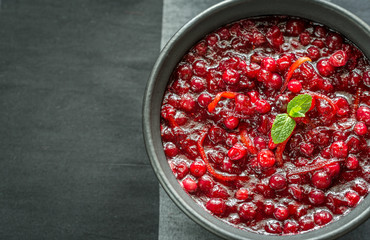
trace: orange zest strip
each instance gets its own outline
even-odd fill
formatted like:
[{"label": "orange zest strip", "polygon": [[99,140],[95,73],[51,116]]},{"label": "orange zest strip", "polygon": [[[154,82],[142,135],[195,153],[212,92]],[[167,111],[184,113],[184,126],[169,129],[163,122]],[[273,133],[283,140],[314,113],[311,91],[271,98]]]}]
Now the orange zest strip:
[{"label": "orange zest strip", "polygon": [[258,151],[252,142],[247,133],[245,130],[243,130],[240,135],[241,137],[241,141],[247,148],[251,154],[255,154],[255,156],[258,152]]},{"label": "orange zest strip", "polygon": [[287,143],[290,138],[290,136],[288,139],[283,142],[279,144],[278,145],[276,149],[275,156],[277,166],[282,166],[283,164],[283,153],[285,149]]},{"label": "orange zest strip", "polygon": [[361,93],[362,91],[363,90],[359,87],[357,90],[356,95],[354,100],[353,109],[353,113],[351,114],[355,115],[357,110],[359,106]]},{"label": "orange zest strip", "polygon": [[306,166],[292,170],[289,172],[288,172],[287,176],[289,176],[303,174],[314,171],[321,169],[333,163],[338,162],[344,161],[344,159],[335,159],[337,160],[326,161],[322,161],[318,163],[316,163],[312,165]]},{"label": "orange zest strip", "polygon": [[225,91],[226,92],[221,92],[216,95],[214,99],[211,103],[209,103],[208,107],[208,111],[211,112],[213,112],[216,107],[218,103],[221,99],[222,97],[232,99],[233,97],[234,99],[237,94],[237,93]]},{"label": "orange zest strip", "polygon": [[314,98],[318,99],[322,99],[328,102],[329,104],[333,109],[333,114],[337,114],[336,113],[338,109],[337,107],[331,99],[324,95],[317,93],[309,91],[307,91],[307,94],[311,95]]},{"label": "orange zest strip", "polygon": [[281,89],[280,93],[283,93],[285,91],[289,81],[291,78],[295,70],[302,64],[307,61],[313,62],[312,61],[309,57],[302,57],[298,59],[290,66],[290,67],[286,78],[284,83]]},{"label": "orange zest strip", "polygon": [[245,181],[249,180],[249,177],[247,176],[243,176],[229,175],[229,176],[218,173],[215,170],[211,165],[206,156],[206,154],[203,147],[203,143],[207,135],[207,131],[204,131],[199,138],[197,142],[197,146],[200,153],[201,157],[205,163],[207,168],[207,171],[215,178],[222,181],[233,181],[238,180]]}]

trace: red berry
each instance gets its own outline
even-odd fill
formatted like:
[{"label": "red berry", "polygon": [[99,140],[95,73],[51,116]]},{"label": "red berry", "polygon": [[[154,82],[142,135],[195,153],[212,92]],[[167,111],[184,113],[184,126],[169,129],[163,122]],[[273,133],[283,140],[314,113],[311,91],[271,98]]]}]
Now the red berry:
[{"label": "red berry", "polygon": [[231,117],[227,117],[224,121],[224,124],[227,128],[231,130],[235,129],[238,125],[239,123],[239,119],[233,116],[229,116]]},{"label": "red berry", "polygon": [[266,232],[276,234],[280,234],[282,231],[281,223],[279,221],[273,220],[268,220],[266,223],[265,227],[264,227]]},{"label": "red berry", "polygon": [[223,73],[222,77],[226,84],[234,85],[234,84],[238,83],[239,79],[239,74],[236,70],[232,69],[228,69]]},{"label": "red berry", "polygon": [[308,195],[308,198],[311,204],[312,203],[314,205],[320,205],[324,203],[325,201],[325,193],[321,190],[317,189],[312,189]]},{"label": "red berry", "polygon": [[178,152],[178,149],[174,143],[170,142],[169,142],[164,145],[164,151],[167,157],[171,157],[169,158],[176,156]]},{"label": "red berry", "polygon": [[366,124],[362,122],[357,122],[354,128],[355,133],[360,136],[363,135],[365,135],[368,131]]},{"label": "red berry", "polygon": [[297,222],[293,220],[289,220],[285,222],[283,231],[284,231],[285,234],[294,234],[298,232],[298,230],[299,226]]},{"label": "red berry", "polygon": [[208,106],[208,104],[212,102],[212,98],[209,94],[205,93],[201,93],[203,94],[200,94],[197,100],[199,105],[202,107],[204,107]]},{"label": "red berry", "polygon": [[198,76],[205,76],[207,74],[206,63],[206,62],[202,60],[197,60],[199,61],[194,62],[192,66],[194,74]]},{"label": "red berry", "polygon": [[302,217],[301,217],[298,222],[299,226],[302,231],[306,231],[311,229],[315,227],[314,221],[311,215],[306,215]]},{"label": "red berry", "polygon": [[192,180],[194,179],[189,178],[185,178],[182,182],[183,187],[187,192],[192,193],[196,192],[198,186],[197,185],[196,181]]},{"label": "red berry", "polygon": [[196,160],[198,161],[194,161],[190,166],[190,173],[195,177],[199,177],[203,176],[206,172],[206,166],[204,162],[202,161]]},{"label": "red berry", "polygon": [[299,93],[300,92],[302,88],[302,83],[301,85],[300,81],[296,80],[291,80],[291,82],[290,80],[288,84],[288,88],[291,92],[295,93]]},{"label": "red berry", "polygon": [[211,177],[207,175],[203,175],[198,181],[198,185],[200,190],[205,193],[209,193],[214,186],[214,181]]},{"label": "red berry", "polygon": [[228,154],[230,160],[238,160],[242,158],[247,154],[247,150],[244,146],[239,143],[236,143],[233,147],[229,149]]},{"label": "red berry", "polygon": [[242,219],[247,220],[253,220],[257,213],[257,206],[253,203],[245,203],[241,205],[239,209],[239,215]]},{"label": "red berry", "polygon": [[348,153],[348,148],[347,144],[343,141],[335,141],[330,147],[330,148],[332,155],[338,158],[343,158],[347,157]]},{"label": "red berry", "polygon": [[227,207],[226,202],[225,204],[224,200],[217,198],[211,198],[206,204],[206,208],[212,212],[214,214],[218,216],[222,216],[226,213]]},{"label": "red berry", "polygon": [[320,189],[324,189],[329,187],[331,183],[331,178],[327,172],[325,171],[316,171],[312,176],[311,180],[313,185],[318,188]]},{"label": "red berry", "polygon": [[263,114],[269,112],[270,112],[271,108],[270,103],[268,101],[261,99],[255,102],[255,110],[260,113]]},{"label": "red berry", "polygon": [[341,48],[343,41],[343,39],[339,34],[331,32],[331,33],[328,34],[326,38],[326,45],[327,45],[329,49],[334,50]]},{"label": "red berry", "polygon": [[347,193],[346,191],[345,197],[347,201],[347,205],[350,207],[355,207],[359,201],[360,199],[360,197],[358,193],[353,191],[348,191]]},{"label": "red berry", "polygon": [[279,174],[275,174],[270,178],[269,183],[269,185],[272,189],[277,190],[279,190],[285,188],[286,184],[287,184],[286,179],[283,175]]},{"label": "red berry", "polygon": [[261,167],[266,168],[270,168],[270,167],[274,166],[276,160],[274,155],[272,151],[268,150],[261,150],[258,154],[258,162]]},{"label": "red berry", "polygon": [[270,72],[275,72],[277,69],[277,64],[275,60],[271,57],[265,57],[267,58],[263,58],[262,63],[262,68],[268,70]]},{"label": "red berry", "polygon": [[283,206],[278,206],[277,208],[276,206],[274,213],[274,217],[278,220],[282,221],[287,219],[289,216],[289,212],[287,207]]},{"label": "red berry", "polygon": [[244,188],[239,188],[241,189],[238,189],[235,195],[235,197],[236,199],[245,201],[246,200],[251,199],[251,194],[248,189]]},{"label": "red berry", "polygon": [[273,73],[269,81],[269,82],[266,83],[267,86],[273,89],[280,89],[282,85],[282,79],[280,75],[276,73]]},{"label": "red berry", "polygon": [[331,65],[329,64],[329,60],[327,59],[323,59],[318,62],[316,67],[317,67],[318,72],[323,76],[327,77],[333,74],[335,70],[335,68]]},{"label": "red berry", "polygon": [[340,50],[335,52],[330,56],[329,60],[329,64],[330,64],[335,67],[339,67],[343,66],[347,63],[348,59],[348,57],[346,53],[342,50]]},{"label": "red berry", "polygon": [[189,80],[192,76],[193,75],[192,72],[191,66],[188,64],[184,64],[180,66],[179,67],[177,71],[179,78],[183,79],[184,80]]},{"label": "red berry", "polygon": [[194,77],[191,78],[190,83],[190,87],[192,91],[197,93],[203,91],[206,87],[206,83],[204,79],[199,77],[194,76]]},{"label": "red berry", "polygon": [[320,210],[315,213],[314,214],[314,221],[317,225],[322,226],[332,221],[333,217],[332,215],[329,211],[325,210]]},{"label": "red berry", "polygon": [[357,120],[360,121],[364,122],[365,124],[369,126],[370,124],[370,108],[366,106],[360,106],[357,111],[356,114]]},{"label": "red berry", "polygon": [[291,19],[293,20],[289,20],[286,25],[286,32],[291,35],[293,36],[297,36],[304,31],[305,27],[305,25],[303,21],[295,19]]},{"label": "red berry", "polygon": [[270,201],[266,201],[264,204],[264,213],[269,216],[270,216],[274,213],[275,207],[274,203]]},{"label": "red berry", "polygon": [[346,159],[345,164],[346,168],[350,169],[351,170],[357,169],[359,165],[359,163],[358,159],[354,156],[350,156]]}]

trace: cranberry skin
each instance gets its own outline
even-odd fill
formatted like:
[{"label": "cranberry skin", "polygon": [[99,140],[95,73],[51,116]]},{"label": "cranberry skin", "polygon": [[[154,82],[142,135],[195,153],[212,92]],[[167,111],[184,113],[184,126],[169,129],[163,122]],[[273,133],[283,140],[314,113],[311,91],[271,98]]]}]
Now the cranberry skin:
[{"label": "cranberry skin", "polygon": [[331,33],[328,34],[326,38],[326,44],[329,49],[333,50],[340,49],[342,45],[343,41],[343,39],[339,34],[331,32]]},{"label": "cranberry skin", "polygon": [[285,222],[283,230],[285,234],[294,234],[298,232],[299,227],[298,223],[293,220],[290,220]]},{"label": "cranberry skin", "polygon": [[325,171],[319,170],[320,171],[316,171],[312,176],[311,180],[313,185],[318,188],[320,189],[324,189],[329,187],[331,183],[331,178],[329,174]]},{"label": "cranberry skin", "polygon": [[343,141],[335,141],[330,147],[330,148],[332,155],[338,158],[343,158],[347,157],[348,153],[348,148],[347,144]]},{"label": "cranberry skin", "polygon": [[227,206],[223,199],[216,198],[211,198],[206,204],[206,208],[214,214],[218,216],[222,216],[225,215],[227,208]]},{"label": "cranberry skin", "polygon": [[325,210],[320,210],[315,213],[314,214],[314,221],[317,225],[322,226],[332,221],[333,217],[332,215],[329,211]]},{"label": "cranberry skin", "polygon": [[355,207],[359,201],[360,199],[360,197],[358,193],[353,191],[348,191],[347,193],[346,191],[345,197],[347,201],[347,205],[350,207]]},{"label": "cranberry skin", "polygon": [[205,76],[207,74],[206,63],[205,61],[199,60],[195,62],[194,62],[192,66],[194,74],[198,76]]},{"label": "cranberry skin", "polygon": [[262,60],[262,68],[267,70],[271,72],[275,72],[277,69],[277,64],[275,60],[276,59],[274,59],[270,57],[267,57]]},{"label": "cranberry skin", "polygon": [[185,162],[182,162],[178,163],[175,167],[174,172],[177,178],[177,179],[181,179],[185,177],[188,174],[189,170],[189,169],[186,163]]},{"label": "cranberry skin", "polygon": [[316,67],[317,67],[318,72],[323,76],[327,77],[333,74],[335,70],[335,68],[330,64],[328,59],[323,59],[318,62]]},{"label": "cranberry skin", "polygon": [[293,36],[297,36],[304,31],[305,27],[304,25],[305,25],[303,21],[297,20],[293,19],[295,20],[289,20],[286,25],[286,32],[291,35]]},{"label": "cranberry skin", "polygon": [[250,200],[251,198],[251,194],[248,189],[243,188],[239,188],[241,189],[238,189],[235,195],[235,197],[236,199],[245,201],[246,200]]},{"label": "cranberry skin", "polygon": [[255,101],[255,110],[260,113],[263,114],[270,112],[271,108],[271,106],[268,101],[262,99]]},{"label": "cranberry skin", "polygon": [[208,135],[209,139],[215,144],[222,142],[225,138],[226,134],[225,130],[222,129],[222,128],[215,126],[214,126],[209,130]]},{"label": "cranberry skin", "polygon": [[360,136],[365,135],[368,131],[366,124],[362,122],[358,122],[358,124],[357,122],[354,128],[355,133]]},{"label": "cranberry skin", "polygon": [[266,83],[267,86],[273,89],[280,89],[282,85],[282,78],[279,74],[275,73],[273,73],[271,77],[269,82]]},{"label": "cranberry skin", "polygon": [[245,203],[241,205],[238,212],[240,217],[245,220],[253,220],[257,213],[257,206],[253,203]]},{"label": "cranberry skin", "polygon": [[200,190],[205,193],[209,193],[214,186],[214,181],[211,177],[207,175],[203,175],[198,181],[198,185]]},{"label": "cranberry skin", "polygon": [[[293,197],[295,199],[299,201],[302,201],[304,198],[305,197],[304,190],[303,188],[296,185],[290,185],[288,189],[288,191]],[[290,180],[292,179],[288,179],[288,181]]]},{"label": "cranberry skin", "polygon": [[257,80],[260,82],[262,82],[266,84],[271,81],[272,74],[271,72],[265,69],[260,69],[257,75]]},{"label": "cranberry skin", "polygon": [[234,85],[234,84],[238,83],[240,77],[238,72],[236,70],[232,69],[228,69],[223,73],[222,78],[226,84]]},{"label": "cranberry skin", "polygon": [[337,177],[339,175],[341,168],[339,163],[337,162],[333,162],[335,163],[332,163],[324,167],[324,170],[328,173],[331,178]]},{"label": "cranberry skin", "polygon": [[369,126],[370,124],[370,108],[365,106],[360,106],[357,111],[356,114],[357,120],[360,121],[364,122],[365,124]]},{"label": "cranberry skin", "polygon": [[300,144],[300,149],[301,153],[308,157],[311,156],[312,156],[314,149],[314,144],[310,143],[304,143]]},{"label": "cranberry skin", "polygon": [[269,182],[269,186],[273,189],[276,190],[280,190],[286,187],[287,182],[286,179],[283,175],[279,174],[275,174],[270,178]]},{"label": "cranberry skin", "polygon": [[277,208],[276,206],[274,213],[274,217],[278,220],[282,221],[287,219],[289,216],[289,212],[287,207],[283,206],[278,206]]},{"label": "cranberry skin", "polygon": [[313,216],[308,215],[304,215],[306,216],[301,217],[298,222],[300,230],[305,231],[312,229],[315,226],[314,221],[312,217]]},{"label": "cranberry skin", "polygon": [[308,57],[312,59],[314,61],[318,60],[321,56],[321,52],[320,51],[317,47],[313,46],[312,46],[307,49],[307,53]]},{"label": "cranberry skin", "polygon": [[203,91],[206,87],[206,85],[205,80],[199,77],[192,77],[190,81],[190,87],[192,91],[197,93]]},{"label": "cranberry skin", "polygon": [[254,138],[254,143],[255,147],[259,150],[264,149],[266,148],[266,144],[265,140],[261,137],[258,136]]},{"label": "cranberry skin", "polygon": [[312,189],[308,195],[308,200],[309,200],[311,204],[316,205],[320,205],[324,203],[326,199],[325,194],[322,190],[316,189],[313,190]]},{"label": "cranberry skin", "polygon": [[273,220],[268,220],[266,223],[265,227],[264,227],[266,232],[275,234],[279,234],[282,233],[283,229],[282,231],[281,223],[279,221]]},{"label": "cranberry skin", "polygon": [[191,67],[189,64],[184,64],[180,66],[179,67],[177,71],[179,79],[180,78],[184,80],[189,80],[192,76],[193,75]]},{"label": "cranberry skin", "polygon": [[346,159],[345,164],[346,168],[351,169],[349,170],[354,170],[358,168],[359,164],[359,163],[358,159],[354,156],[350,156]]},{"label": "cranberry skin", "polygon": [[208,106],[208,104],[212,102],[212,98],[209,94],[205,93],[201,93],[203,94],[200,94],[197,100],[199,105],[202,107],[204,107]]},{"label": "cranberry skin", "polygon": [[227,118],[224,121],[224,123],[225,127],[226,127],[231,130],[235,129],[238,125],[239,123],[239,119],[233,116],[231,116]]},{"label": "cranberry skin", "polygon": [[235,103],[235,110],[239,112],[248,113],[252,111],[250,104],[250,100],[249,97],[243,94],[237,94],[234,101]]},{"label": "cranberry skin", "polygon": [[181,99],[180,101],[180,105],[181,109],[182,109],[187,112],[192,112],[194,110],[196,103],[196,102],[193,97],[193,96],[189,94],[185,94]]},{"label": "cranberry skin", "polygon": [[170,142],[169,142],[164,145],[164,151],[167,157],[171,157],[169,158],[176,156],[178,152],[178,149],[174,143]]},{"label": "cranberry skin", "polygon": [[206,173],[206,166],[204,162],[202,161],[194,161],[190,166],[190,172],[193,176],[198,178],[202,176]]},{"label": "cranberry skin", "polygon": [[299,35],[299,39],[301,43],[303,46],[307,46],[311,41],[311,37],[309,33],[307,32],[303,32]]},{"label": "cranberry skin", "polygon": [[229,149],[228,154],[230,160],[239,160],[244,157],[247,153],[247,149],[242,145],[240,143],[236,143],[233,147]]},{"label": "cranberry skin", "polygon": [[234,133],[229,133],[227,137],[225,142],[227,146],[231,147],[238,142],[238,139],[236,134]]},{"label": "cranberry skin", "polygon": [[246,69],[246,73],[247,77],[251,78],[255,78],[257,75],[261,67],[256,63],[252,63],[249,65],[247,65]]},{"label": "cranberry skin", "polygon": [[268,216],[274,215],[273,214],[275,210],[275,207],[273,202],[269,201],[268,201],[264,203],[264,213]]},{"label": "cranberry skin", "polygon": [[364,181],[358,181],[360,182],[356,182],[356,184],[351,188],[355,191],[361,196],[365,196],[368,192],[368,183],[367,183]]},{"label": "cranberry skin", "polygon": [[259,165],[264,168],[269,168],[273,166],[274,166],[276,160],[274,155],[272,151],[268,150],[262,150],[258,153],[258,157],[257,157]]},{"label": "cranberry skin", "polygon": [[348,61],[348,57],[345,51],[341,50],[339,50],[332,54],[329,59],[329,64],[330,64],[335,67],[340,67],[346,65],[347,61]]},{"label": "cranberry skin", "polygon": [[194,179],[189,178],[185,178],[182,182],[183,187],[187,192],[192,193],[196,192],[198,187],[196,181],[192,180]]}]

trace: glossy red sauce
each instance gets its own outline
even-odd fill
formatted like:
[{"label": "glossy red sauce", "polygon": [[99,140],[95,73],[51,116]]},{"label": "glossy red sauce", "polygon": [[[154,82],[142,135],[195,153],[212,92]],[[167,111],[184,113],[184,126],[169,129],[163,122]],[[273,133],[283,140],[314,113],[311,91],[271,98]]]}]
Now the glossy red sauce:
[{"label": "glossy red sauce", "polygon": [[[216,30],[197,43],[183,58],[173,72],[163,99],[161,114],[161,132],[164,150],[169,164],[182,187],[204,209],[222,220],[238,228],[264,234],[295,234],[318,228],[336,220],[358,205],[368,195],[370,176],[369,154],[370,150],[370,64],[361,51],[339,34],[317,23],[285,17],[265,17],[238,21]],[[276,115],[286,112],[287,103],[296,96],[303,93],[320,94],[324,98],[315,98],[315,104],[304,118],[296,119],[297,125],[291,137],[286,143],[274,144],[271,139],[271,127]],[[281,89],[291,65],[301,57],[308,57],[313,61],[303,63],[294,72],[285,91]],[[221,98],[213,111],[209,111],[209,105],[217,95]]]}]

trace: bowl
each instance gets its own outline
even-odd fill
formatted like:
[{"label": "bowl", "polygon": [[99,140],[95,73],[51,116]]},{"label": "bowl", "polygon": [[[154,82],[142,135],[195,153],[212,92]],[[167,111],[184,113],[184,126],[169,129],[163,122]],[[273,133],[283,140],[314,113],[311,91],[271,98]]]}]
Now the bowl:
[{"label": "bowl", "polygon": [[[163,149],[160,132],[160,110],[164,93],[172,72],[185,53],[197,42],[207,34],[224,25],[240,19],[251,17],[273,15],[288,15],[308,19],[325,25],[341,33],[359,48],[370,60],[370,27],[357,17],[346,10],[329,2],[317,0],[237,0],[233,1],[226,1],[211,7],[194,18],[179,30],[169,41],[160,54],[154,66],[146,87],[143,108],[143,130],[146,148],[154,171],[160,183],[169,196],[182,211],[197,223],[218,236],[228,239],[281,239],[281,236],[257,234],[236,228],[220,220],[207,212],[192,199],[182,188],[175,177],[166,159]],[[338,220],[319,229],[295,235],[284,236],[284,239],[334,239],[357,227],[370,216],[370,198],[368,197],[349,213]]]}]

